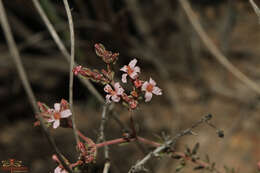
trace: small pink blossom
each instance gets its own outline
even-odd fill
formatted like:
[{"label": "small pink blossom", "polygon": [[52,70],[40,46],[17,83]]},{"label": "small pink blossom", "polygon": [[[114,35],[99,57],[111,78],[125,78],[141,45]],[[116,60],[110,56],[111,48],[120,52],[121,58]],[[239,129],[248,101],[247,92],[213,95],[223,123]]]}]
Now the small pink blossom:
[{"label": "small pink blossom", "polygon": [[153,94],[158,95],[162,95],[162,92],[160,88],[158,87],[156,87],[156,83],[151,77],[148,83],[146,80],[142,86],[142,91],[145,91],[145,102],[149,102],[152,98],[152,96]]},{"label": "small pink blossom", "polygon": [[123,66],[120,70],[124,72],[127,72],[123,74],[122,77],[122,82],[125,83],[127,82],[126,76],[127,78],[128,74],[131,79],[136,79],[138,77],[138,73],[140,73],[140,69],[137,65],[136,67],[137,59],[133,59],[132,62],[131,60],[128,66],[127,65]]},{"label": "small pink blossom", "polygon": [[76,75],[81,71],[82,67],[82,66],[79,65],[79,66],[74,67],[73,70],[74,75]]},{"label": "small pink blossom", "polygon": [[135,109],[137,107],[138,103],[136,100],[132,99],[129,101],[129,104],[131,109]]},{"label": "small pink blossom", "polygon": [[51,113],[51,116],[49,120],[47,121],[50,122],[54,122],[53,124],[53,128],[55,128],[55,130],[58,126],[59,128],[60,123],[60,119],[63,118],[67,118],[72,115],[71,110],[69,109],[62,110],[61,108],[61,104],[59,103],[55,103],[54,105],[54,109],[51,109],[47,111]]},{"label": "small pink blossom", "polygon": [[135,87],[138,88],[142,86],[143,83],[144,82],[138,79],[137,78],[134,82]]},{"label": "small pink blossom", "polygon": [[69,173],[67,171],[59,166],[55,168],[54,173]]},{"label": "small pink blossom", "polygon": [[[106,95],[106,100],[108,103],[111,102],[112,99],[112,101],[117,102],[121,101],[120,100],[120,96],[124,93],[124,90],[119,83],[120,82],[118,82],[114,84],[114,89],[116,90],[113,90],[111,86],[108,84],[104,87],[104,91],[109,94]],[[111,98],[111,100],[109,99]]]}]

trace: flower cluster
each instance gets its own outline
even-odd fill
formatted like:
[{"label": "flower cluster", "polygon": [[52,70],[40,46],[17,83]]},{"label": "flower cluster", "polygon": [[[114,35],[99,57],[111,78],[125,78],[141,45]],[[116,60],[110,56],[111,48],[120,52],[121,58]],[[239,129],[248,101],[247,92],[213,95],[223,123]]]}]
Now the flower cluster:
[{"label": "flower cluster", "polygon": [[95,44],[95,51],[97,56],[101,57],[106,64],[107,70],[102,69],[101,72],[80,66],[76,66],[73,70],[75,75],[80,75],[89,79],[95,82],[105,85],[103,90],[107,93],[106,98],[106,103],[114,102],[118,102],[122,101],[123,105],[126,105],[130,109],[135,109],[141,99],[147,102],[151,101],[153,94],[158,95],[162,95],[162,92],[160,88],[156,86],[156,82],[151,78],[147,81],[141,80],[139,76],[141,72],[140,67],[136,65],[137,63],[137,59],[131,60],[129,64],[124,66],[119,70],[123,72],[121,80],[123,84],[132,83],[133,89],[129,92],[130,94],[125,93],[127,90],[122,87],[120,83],[114,80],[114,71],[111,70],[111,64],[114,64],[118,58],[119,54],[117,53],[112,53],[111,51],[107,51],[102,44]]},{"label": "flower cluster", "polygon": [[[138,100],[142,100],[144,96],[145,102],[149,102],[152,98],[152,94],[158,95],[162,95],[162,92],[160,88],[156,86],[156,83],[151,77],[149,81],[144,81],[139,78],[140,71],[140,67],[136,66],[137,62],[137,59],[132,59],[128,65],[125,65],[119,70],[124,72],[122,75],[121,81],[126,84],[128,76],[133,86],[133,90],[130,93],[130,95],[128,95],[123,91],[125,91],[120,85],[117,81],[114,86],[115,90],[114,90],[109,86],[109,90],[113,92],[107,92],[107,87],[108,85],[105,86],[104,90],[108,93],[106,97],[107,102],[110,102],[109,98],[111,97],[111,93],[113,94],[114,98],[112,98],[112,101],[117,102],[121,101],[120,100],[120,96],[123,100],[125,104],[126,102],[127,104],[130,109],[134,109],[136,108],[138,104]],[[145,92],[144,94],[142,93]]]},{"label": "flower cluster", "polygon": [[[54,129],[55,129],[60,126],[60,123],[61,119],[65,119],[69,118],[72,114],[71,110],[69,109],[69,105],[67,101],[63,99],[62,99],[60,103],[56,103],[54,104],[54,108],[49,108],[46,104],[39,102],[38,101],[38,106],[40,110],[40,114],[35,117],[38,118],[38,116],[42,116],[46,122],[46,123],[48,126],[52,125]],[[35,126],[39,125],[39,121],[38,120],[35,124]]]}]

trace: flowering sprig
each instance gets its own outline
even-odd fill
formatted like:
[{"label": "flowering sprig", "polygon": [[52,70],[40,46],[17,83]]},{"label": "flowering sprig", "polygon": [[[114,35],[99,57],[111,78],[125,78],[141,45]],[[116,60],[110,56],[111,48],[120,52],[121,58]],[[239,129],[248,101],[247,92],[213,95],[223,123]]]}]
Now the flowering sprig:
[{"label": "flowering sprig", "polygon": [[[39,102],[38,101],[38,106],[40,110],[40,114],[35,117],[38,118],[38,116],[42,116],[44,120],[45,120],[48,127],[52,125],[54,129],[55,129],[60,126],[60,121],[63,119],[68,120],[68,119],[72,114],[71,110],[69,108],[69,103],[64,99],[62,99],[60,103],[56,103],[54,104],[54,108],[49,108],[46,104]],[[39,121],[37,121],[33,124],[36,126],[40,124]]]},{"label": "flowering sprig", "polygon": [[60,126],[60,119],[63,118],[67,118],[72,115],[71,110],[69,109],[62,110],[61,108],[61,104],[59,103],[55,103],[54,105],[54,109],[51,109],[51,114],[50,112],[51,116],[49,120],[48,118],[48,122],[53,123],[53,128],[56,128]]},{"label": "flowering sprig", "polygon": [[[138,61],[134,57],[134,59],[130,61],[128,65],[125,65],[119,70],[124,72],[121,79],[122,83],[127,84],[131,84],[133,89],[127,94],[126,89],[124,89],[120,83],[114,80],[114,76],[115,72],[111,69],[111,65],[115,63],[118,59],[119,53],[112,53],[111,51],[107,51],[102,44],[95,44],[95,51],[97,55],[102,58],[106,65],[106,70],[102,68],[101,72],[97,70],[93,70],[81,66],[77,66],[73,69],[74,75],[80,75],[89,79],[93,81],[105,85],[103,90],[107,93],[106,98],[106,103],[114,102],[118,102],[118,103],[122,101],[122,104],[126,106],[131,110],[136,109],[138,105],[141,100],[145,100],[145,102],[151,101],[153,94],[158,95],[162,95],[161,88],[157,87],[155,82],[151,77],[149,81],[140,80],[140,76],[141,70],[139,66],[136,65]],[[129,77],[129,80],[126,79]]]}]

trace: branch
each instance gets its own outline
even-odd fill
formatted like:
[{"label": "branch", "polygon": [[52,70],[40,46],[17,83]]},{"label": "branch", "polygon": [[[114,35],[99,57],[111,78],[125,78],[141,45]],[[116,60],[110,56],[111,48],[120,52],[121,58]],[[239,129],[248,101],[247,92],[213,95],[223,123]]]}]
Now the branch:
[{"label": "branch", "polygon": [[[107,117],[106,117],[108,105],[106,104],[103,106],[102,117],[100,128],[100,135],[98,141],[100,142],[104,142],[105,140],[105,134],[104,134],[106,122],[107,121]],[[105,164],[103,171],[103,173],[107,173],[109,172],[110,164],[109,149],[108,145],[104,146],[104,156],[106,161]]]},{"label": "branch", "polygon": [[260,23],[260,9],[259,8],[253,0],[249,0],[249,1],[255,12],[258,18],[258,22]]},{"label": "branch", "polygon": [[[39,0],[33,0],[33,2],[35,6],[37,11],[38,11],[46,26],[54,40],[61,52],[64,56],[69,63],[70,61],[70,56],[66,48],[61,40],[54,27],[49,20],[42,8],[39,2]],[[83,78],[80,78],[79,76],[79,78],[83,84],[87,86],[87,87],[94,96],[102,103],[105,101],[101,95],[91,83],[87,80],[83,80]],[[75,65],[77,65],[76,62]]]},{"label": "branch", "polygon": [[171,146],[174,146],[179,138],[186,135],[194,133],[192,131],[192,130],[201,124],[210,120],[213,117],[210,115],[206,115],[208,116],[205,116],[199,121],[195,123],[189,128],[179,133],[174,137],[171,139],[167,141],[162,145],[159,146],[154,150],[145,156],[142,160],[138,161],[135,165],[131,167],[128,173],[132,173],[137,172],[144,169],[144,164],[148,161],[154,156],[158,155],[158,154],[166,149],[167,149]]},{"label": "branch", "polygon": [[195,30],[198,34],[200,38],[205,45],[213,56],[229,71],[242,82],[251,89],[257,93],[260,94],[260,89],[257,83],[256,83],[250,79],[243,73],[240,71],[232,64],[230,62],[221,52],[209,37],[204,30],[198,20],[189,3],[187,0],[179,0],[179,2],[183,8],[188,18]]},{"label": "branch", "polygon": [[73,110],[73,80],[74,78],[73,71],[72,71],[74,66],[75,56],[75,43],[74,28],[72,16],[69,5],[67,0],[63,0],[63,1],[66,11],[69,23],[70,32],[71,46],[71,52],[70,57],[71,55],[70,62],[70,69],[69,76],[70,74],[69,89],[69,97],[70,109],[71,109],[73,113],[72,118],[72,123],[74,135],[76,140],[76,144],[80,143],[79,142],[79,138],[77,134],[76,128],[75,117],[75,112]]},{"label": "branch", "polygon": [[[17,47],[12,34],[6,15],[5,9],[3,5],[2,0],[0,0],[0,20],[3,31],[6,38],[7,42],[10,52],[11,55],[17,68],[18,74],[22,82],[24,88],[32,106],[35,114],[39,114],[39,112],[35,96],[33,92],[28,79],[24,68],[22,64],[20,55]],[[66,163],[65,163],[61,153],[57,147],[53,139],[50,135],[48,131],[46,126],[45,126],[43,118],[39,115],[39,119],[41,123],[41,126],[48,140],[54,149],[63,167],[70,173],[72,173],[72,172]]]}]

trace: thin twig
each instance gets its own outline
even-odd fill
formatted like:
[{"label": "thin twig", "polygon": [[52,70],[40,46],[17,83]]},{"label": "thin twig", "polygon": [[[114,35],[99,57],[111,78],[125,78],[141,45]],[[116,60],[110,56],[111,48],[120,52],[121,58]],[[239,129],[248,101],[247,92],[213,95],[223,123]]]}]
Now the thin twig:
[{"label": "thin twig", "polygon": [[211,115],[206,115],[208,116],[204,116],[202,119],[195,123],[189,128],[179,133],[174,137],[171,139],[167,141],[162,145],[158,147],[154,150],[148,154],[141,160],[139,161],[133,166],[131,168],[129,171],[129,173],[132,173],[140,171],[144,169],[144,164],[154,156],[158,155],[159,153],[168,148],[171,146],[174,146],[179,138],[188,134],[192,134],[192,130],[201,124],[211,119],[212,118]]},{"label": "thin twig", "polygon": [[254,1],[255,0],[249,0],[249,1],[255,12],[258,18],[258,21],[260,25],[260,9],[259,8]]},{"label": "thin twig", "polygon": [[221,52],[209,37],[204,30],[198,20],[189,3],[187,0],[179,0],[179,2],[183,8],[188,18],[195,30],[198,34],[202,41],[208,49],[210,52],[220,63],[221,64],[236,77],[247,86],[254,91],[259,94],[260,94],[260,88],[257,83],[256,83],[250,79],[244,74],[240,71],[232,64],[230,62]]},{"label": "thin twig", "polygon": [[[39,112],[35,96],[33,92],[28,79],[26,73],[22,64],[20,55],[17,47],[12,34],[6,15],[5,9],[3,5],[2,0],[0,0],[0,17],[1,25],[3,29],[4,35],[6,38],[7,42],[10,52],[15,64],[20,78],[27,95],[28,95],[30,102],[36,115],[40,113]],[[63,157],[61,153],[57,147],[54,141],[54,140],[49,133],[46,126],[45,126],[43,118],[40,116],[38,116],[41,123],[41,126],[48,140],[54,149],[63,167],[70,173],[72,173],[71,169],[68,166],[64,161]]]},{"label": "thin twig", "polygon": [[[104,104],[102,112],[102,116],[100,128],[100,135],[98,140],[98,144],[100,142],[104,142],[105,140],[105,127],[107,119],[107,111],[108,105],[106,104]],[[109,171],[110,165],[109,148],[107,145],[105,147],[104,145],[104,149],[105,165],[103,171],[103,173],[108,173]]]},{"label": "thin twig", "polygon": [[[34,6],[35,4],[36,9],[39,13],[45,24],[51,35],[61,52],[64,56],[69,63],[70,61],[70,57],[69,53],[61,40],[55,29],[49,20],[47,16],[43,10],[39,2],[39,0],[33,0]],[[91,84],[89,80],[86,80],[78,76],[82,83],[87,86],[87,87],[94,96],[102,103],[104,102],[104,100],[100,93],[97,91],[95,87]],[[75,65],[77,65],[76,62]]]},{"label": "thin twig", "polygon": [[73,113],[72,118],[72,122],[73,130],[76,142],[77,145],[79,142],[79,138],[77,134],[75,119],[75,113],[73,107],[73,81],[74,79],[73,70],[75,58],[75,43],[74,28],[72,16],[69,5],[67,0],[63,0],[63,1],[66,11],[69,23],[71,44],[71,52],[70,57],[71,55],[70,62],[70,69],[69,76],[70,74],[69,89],[69,97],[70,109],[71,109]]}]

